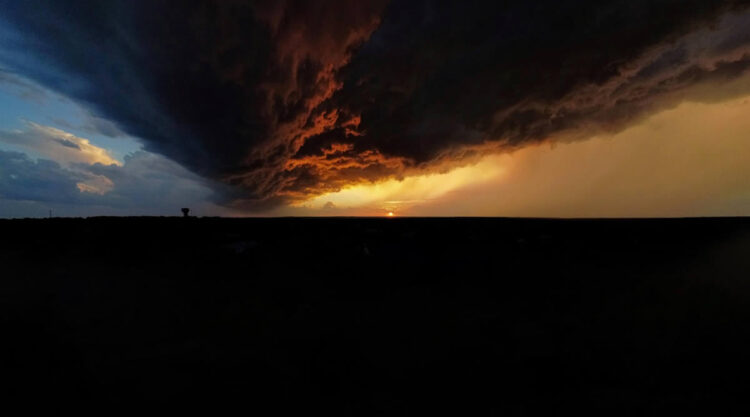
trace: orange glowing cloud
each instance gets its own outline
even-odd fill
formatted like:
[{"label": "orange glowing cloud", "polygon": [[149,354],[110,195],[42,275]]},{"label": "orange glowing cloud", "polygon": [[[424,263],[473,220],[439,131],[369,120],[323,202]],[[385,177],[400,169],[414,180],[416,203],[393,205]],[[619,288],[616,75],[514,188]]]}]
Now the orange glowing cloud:
[{"label": "orange glowing cloud", "polygon": [[588,140],[528,147],[509,154],[486,155],[478,163],[438,174],[430,174],[346,187],[340,191],[321,195],[297,205],[298,213],[323,214],[317,209],[330,202],[345,215],[384,215],[392,209],[409,216],[439,215],[562,217],[619,217],[748,215],[750,211],[750,193],[746,190],[750,180],[750,142],[746,139],[750,128],[750,96],[719,103],[684,103],[673,109],[661,112],[617,134],[596,136]]}]

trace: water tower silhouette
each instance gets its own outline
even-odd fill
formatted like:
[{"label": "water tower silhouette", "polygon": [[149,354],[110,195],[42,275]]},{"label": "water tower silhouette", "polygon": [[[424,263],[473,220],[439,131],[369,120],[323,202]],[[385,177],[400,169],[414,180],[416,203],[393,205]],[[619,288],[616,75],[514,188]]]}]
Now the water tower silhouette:
[{"label": "water tower silhouette", "polygon": [[189,217],[190,208],[182,208],[181,210],[183,214],[183,217]]}]

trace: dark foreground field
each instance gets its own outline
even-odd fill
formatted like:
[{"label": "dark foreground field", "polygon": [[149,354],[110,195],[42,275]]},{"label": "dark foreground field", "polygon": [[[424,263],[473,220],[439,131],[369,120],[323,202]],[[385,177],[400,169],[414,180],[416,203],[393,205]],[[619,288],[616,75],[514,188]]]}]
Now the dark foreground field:
[{"label": "dark foreground field", "polygon": [[750,381],[750,220],[742,219],[644,220],[600,221],[491,219],[240,219],[100,218],[0,221],[0,359],[3,402],[64,410],[98,409],[102,415],[136,406],[197,410],[232,408],[249,415],[431,415],[440,412],[456,415],[576,415],[580,413],[670,415],[684,411],[722,412],[747,404]]}]

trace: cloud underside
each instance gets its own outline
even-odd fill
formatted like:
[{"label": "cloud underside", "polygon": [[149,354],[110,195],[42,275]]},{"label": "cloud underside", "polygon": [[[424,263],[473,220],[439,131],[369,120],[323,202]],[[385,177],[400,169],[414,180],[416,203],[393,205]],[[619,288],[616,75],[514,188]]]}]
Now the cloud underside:
[{"label": "cloud underside", "polygon": [[744,75],[750,65],[750,18],[745,1],[549,1],[471,2],[406,0],[357,2],[343,1],[185,1],[172,8],[161,2],[36,1],[26,2],[0,0],[4,25],[18,30],[0,40],[0,62],[14,71],[80,102],[98,118],[115,122],[112,128],[143,139],[148,150],[167,156],[200,175],[232,185],[223,193],[228,204],[254,209],[298,202],[355,184],[451,169],[486,155],[554,140],[581,139],[602,132],[617,132],[648,115],[686,100],[720,101],[742,92],[719,87]]},{"label": "cloud underside", "polygon": [[[391,180],[372,185],[354,186],[338,192],[320,196],[293,207],[278,208],[277,215],[352,215],[382,216],[392,211],[401,216],[616,217],[732,216],[746,215],[750,206],[750,144],[746,133],[750,130],[750,94],[743,97],[719,103],[686,102],[672,109],[660,112],[618,133],[598,135],[584,141],[525,147],[512,153],[486,156],[478,163],[447,172],[409,177],[401,181]],[[750,83],[750,76],[730,86],[738,89]]]}]

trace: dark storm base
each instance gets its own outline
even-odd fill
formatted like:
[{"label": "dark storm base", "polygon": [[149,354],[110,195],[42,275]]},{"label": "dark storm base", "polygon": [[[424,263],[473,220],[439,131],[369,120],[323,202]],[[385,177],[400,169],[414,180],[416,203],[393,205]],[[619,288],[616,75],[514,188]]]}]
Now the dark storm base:
[{"label": "dark storm base", "polygon": [[315,415],[422,415],[439,411],[465,415],[525,415],[546,412],[561,415],[597,410],[608,414],[663,414],[703,410],[715,413],[745,404],[750,383],[750,219],[622,220],[418,219],[269,219],[97,218],[0,221],[0,323],[3,337],[0,349],[5,402],[67,409],[98,407],[103,412],[144,404],[178,408],[239,406],[241,413]]}]

